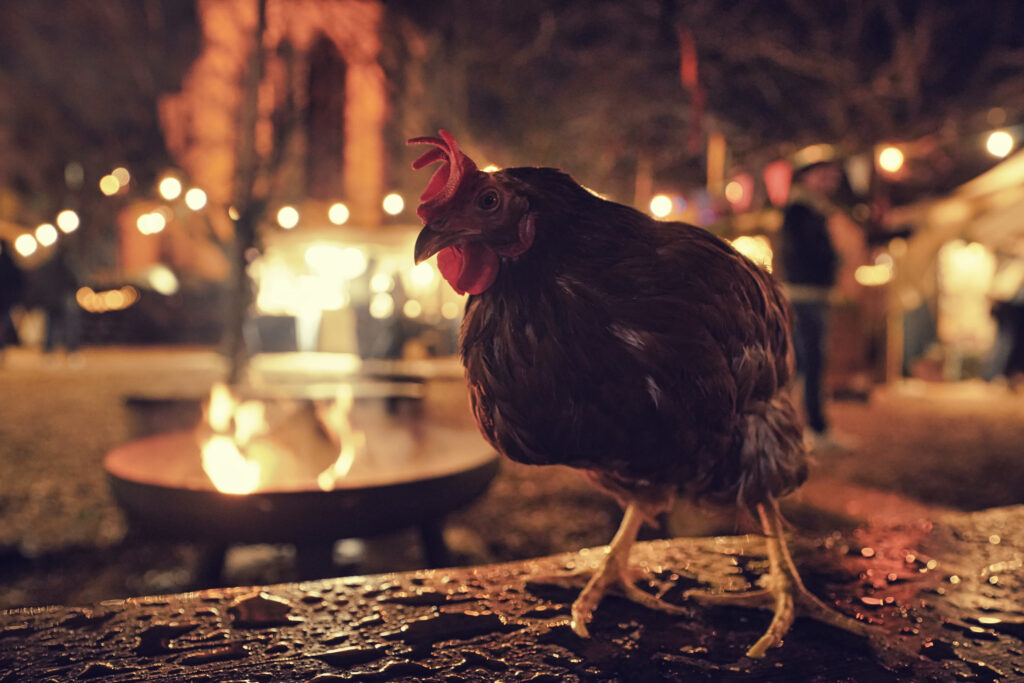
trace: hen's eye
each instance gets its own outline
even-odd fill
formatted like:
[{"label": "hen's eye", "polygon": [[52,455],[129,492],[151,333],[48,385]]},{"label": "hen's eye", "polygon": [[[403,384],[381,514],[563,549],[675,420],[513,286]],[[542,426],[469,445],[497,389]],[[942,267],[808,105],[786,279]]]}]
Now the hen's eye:
[{"label": "hen's eye", "polygon": [[490,212],[498,208],[500,201],[499,193],[495,190],[491,189],[485,191],[478,196],[476,203],[481,210]]}]

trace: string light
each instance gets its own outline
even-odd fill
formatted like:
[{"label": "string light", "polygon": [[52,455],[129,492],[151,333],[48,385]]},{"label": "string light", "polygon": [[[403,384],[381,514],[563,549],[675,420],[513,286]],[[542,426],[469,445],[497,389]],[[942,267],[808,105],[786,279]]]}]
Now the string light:
[{"label": "string light", "polygon": [[78,215],[74,210],[66,209],[57,214],[56,219],[57,225],[64,234],[69,234],[77,230],[80,225],[80,220]]},{"label": "string light", "polygon": [[298,210],[291,206],[282,206],[277,213],[277,221],[280,226],[285,229],[292,229],[297,226],[300,216]]},{"label": "string light", "polygon": [[99,182],[99,187],[102,193],[106,196],[111,196],[115,194],[120,190],[121,186],[115,176],[109,174],[102,177]]},{"label": "string light", "polygon": [[1014,137],[1008,132],[1004,130],[997,130],[989,134],[986,141],[986,149],[992,155],[998,158],[1004,158],[1011,152],[1015,144]]},{"label": "string light", "polygon": [[18,253],[23,257],[28,257],[35,253],[38,248],[38,244],[35,238],[30,234],[24,233],[15,240],[14,246]]},{"label": "string light", "polygon": [[878,164],[881,169],[889,173],[896,173],[902,168],[904,161],[904,154],[898,148],[891,146],[887,146],[881,150],[878,156]]},{"label": "string light", "polygon": [[161,180],[158,186],[158,190],[161,196],[167,200],[174,200],[180,196],[183,188],[181,182],[176,177],[168,176]]},{"label": "string light", "polygon": [[649,205],[651,214],[658,218],[665,218],[672,212],[672,200],[668,196],[661,194],[652,197]]},{"label": "string light", "polygon": [[398,193],[391,193],[384,197],[382,204],[384,211],[390,215],[395,216],[399,215],[404,209],[405,203],[403,198]]},{"label": "string light", "polygon": [[51,223],[43,223],[36,228],[35,233],[35,238],[39,244],[45,247],[49,247],[56,243],[58,236],[58,231]]},{"label": "string light", "polygon": [[328,212],[328,217],[331,222],[336,225],[341,225],[347,222],[350,216],[350,212],[347,206],[344,203],[338,202],[330,205]]},{"label": "string light", "polygon": [[184,199],[186,206],[193,211],[198,211],[206,206],[207,202],[207,195],[201,188],[191,188],[186,193]]}]

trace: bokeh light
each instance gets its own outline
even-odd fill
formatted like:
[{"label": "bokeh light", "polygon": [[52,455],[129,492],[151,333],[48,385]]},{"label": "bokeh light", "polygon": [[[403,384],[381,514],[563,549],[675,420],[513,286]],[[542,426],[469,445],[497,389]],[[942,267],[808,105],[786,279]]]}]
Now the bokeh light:
[{"label": "bokeh light", "polygon": [[1004,158],[1012,151],[1015,144],[1014,138],[1009,132],[1002,130],[998,130],[989,134],[986,141],[986,149],[992,155],[998,158]]},{"label": "bokeh light", "polygon": [[39,244],[45,247],[49,247],[56,243],[59,234],[55,226],[49,223],[43,223],[36,228],[35,233],[35,238]]},{"label": "bokeh light", "polygon": [[279,225],[283,228],[288,229],[292,229],[297,226],[300,218],[298,210],[291,206],[284,206],[279,209],[276,217]]},{"label": "bokeh light", "polygon": [[384,293],[378,293],[371,298],[369,306],[369,311],[372,317],[379,319],[384,319],[390,317],[394,311],[394,299],[390,294]]},{"label": "bokeh light", "polygon": [[653,197],[650,202],[650,211],[652,215],[658,218],[664,218],[670,215],[672,208],[672,199],[666,195],[660,194]]},{"label": "bokeh light", "polygon": [[904,161],[904,155],[900,149],[892,146],[888,146],[881,150],[878,157],[878,164],[881,169],[889,173],[896,173],[902,168]]},{"label": "bokeh light", "polygon": [[418,301],[414,299],[408,299],[403,307],[403,314],[409,318],[418,318],[422,313],[422,304]]},{"label": "bokeh light", "polygon": [[167,176],[161,180],[158,186],[158,191],[163,198],[169,200],[173,200],[180,196],[183,188],[181,181],[176,178],[171,176]]},{"label": "bokeh light", "polygon": [[413,267],[410,272],[410,278],[414,286],[422,288],[428,287],[434,281],[434,267],[428,262],[423,262]]},{"label": "bokeh light", "polygon": [[21,256],[26,257],[30,256],[36,252],[38,248],[38,244],[36,240],[31,234],[26,233],[19,236],[15,241],[14,246],[16,250]]},{"label": "bokeh light", "polygon": [[197,211],[205,207],[207,203],[207,195],[201,188],[190,188],[185,194],[184,200],[187,207],[193,211]]},{"label": "bokeh light", "polygon": [[80,220],[78,215],[74,210],[66,209],[57,214],[56,219],[57,225],[64,234],[69,234],[77,230],[80,225]]},{"label": "bokeh light", "polygon": [[401,195],[395,193],[391,193],[384,197],[382,204],[384,211],[390,215],[395,216],[399,215],[404,210],[405,204],[404,200]]},{"label": "bokeh light", "polygon": [[350,216],[350,212],[347,206],[344,203],[338,202],[330,205],[328,212],[328,217],[331,222],[336,225],[342,225],[347,222]]},{"label": "bokeh light", "polygon": [[113,170],[110,175],[112,175],[118,182],[121,188],[127,186],[130,182],[131,177],[129,171],[124,167],[118,167]]},{"label": "bokeh light", "polygon": [[102,177],[99,182],[99,187],[102,193],[106,196],[111,196],[115,194],[120,190],[121,186],[118,180],[112,175],[109,174]]}]

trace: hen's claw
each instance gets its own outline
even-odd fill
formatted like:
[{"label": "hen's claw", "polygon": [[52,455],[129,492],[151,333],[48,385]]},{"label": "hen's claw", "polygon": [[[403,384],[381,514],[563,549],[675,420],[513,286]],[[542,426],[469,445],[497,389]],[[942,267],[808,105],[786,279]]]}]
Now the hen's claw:
[{"label": "hen's claw", "polygon": [[[610,591],[647,608],[675,614],[685,614],[689,610],[666,602],[638,588],[634,583],[637,572],[628,563],[629,555],[643,520],[637,508],[631,505],[626,510],[619,528],[609,547],[606,555],[588,580],[571,607],[571,628],[578,636],[586,638],[590,636],[587,624],[591,621],[593,613],[605,595]],[[544,578],[534,577],[535,581],[560,585],[579,584],[579,579],[587,574],[587,569]]]},{"label": "hen's claw", "polygon": [[770,568],[769,573],[765,578],[765,588],[743,593],[715,594],[693,590],[685,592],[684,597],[708,605],[719,605],[772,609],[773,617],[767,630],[755,644],[748,649],[747,656],[753,658],[762,658],[770,648],[779,644],[795,619],[797,606],[805,615],[860,636],[867,636],[870,632],[866,625],[831,608],[807,590],[799,576],[785,543],[780,515],[774,506],[767,512],[763,506],[757,506],[765,534]]}]

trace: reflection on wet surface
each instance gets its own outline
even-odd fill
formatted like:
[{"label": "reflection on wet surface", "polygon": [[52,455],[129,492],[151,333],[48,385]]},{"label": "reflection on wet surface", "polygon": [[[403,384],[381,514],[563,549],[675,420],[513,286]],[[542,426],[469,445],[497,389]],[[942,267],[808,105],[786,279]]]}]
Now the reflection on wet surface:
[{"label": "reflection on wet surface", "polygon": [[958,517],[932,525],[925,521],[793,539],[796,558],[809,589],[841,611],[876,626],[869,640],[799,617],[781,647],[759,662],[745,659],[744,652],[768,624],[768,613],[733,607],[703,607],[683,602],[683,591],[695,587],[734,592],[752,589],[766,568],[762,541],[756,536],[650,542],[639,544],[632,558],[643,572],[639,586],[688,608],[685,617],[650,612],[611,595],[596,611],[590,640],[579,639],[568,626],[568,606],[577,591],[542,580],[558,572],[593,567],[601,557],[601,549],[508,565],[339,579],[252,589],[224,589],[164,598],[112,602],[91,608],[56,608],[0,613],[0,672],[0,681],[16,681],[26,673],[55,679],[150,680],[331,680],[383,681],[434,678],[448,680],[635,680],[639,677],[685,680],[1016,680],[1024,675],[1024,613],[1019,595],[1022,551],[1014,531],[1024,527],[1024,509],[1013,508]]}]

